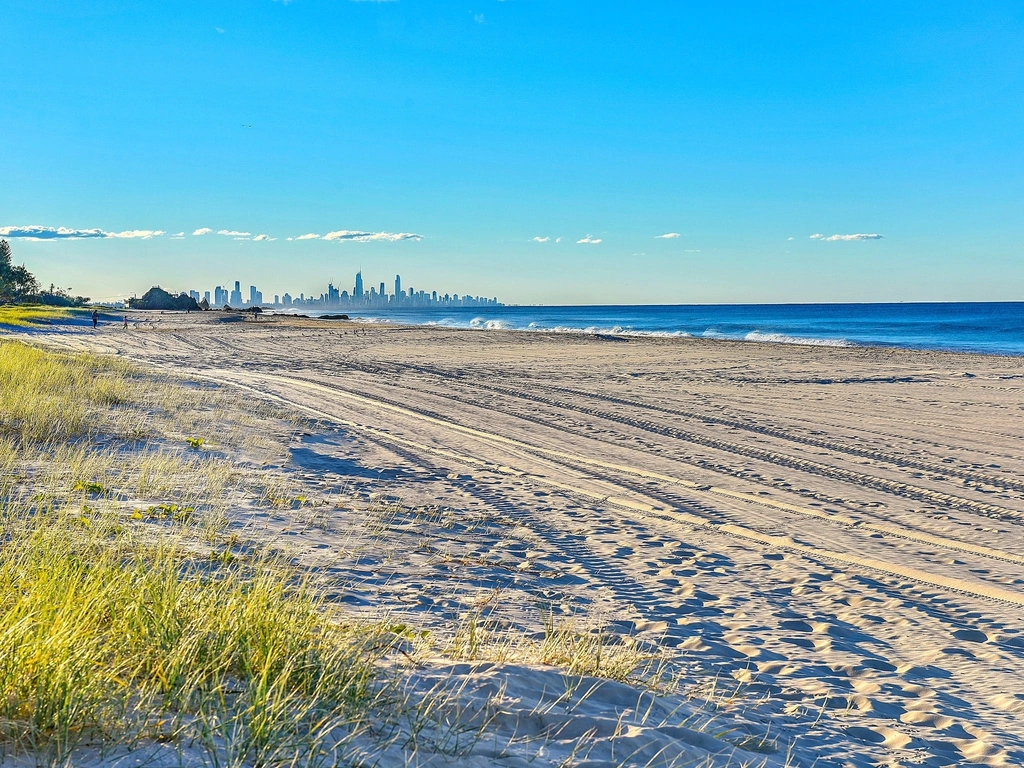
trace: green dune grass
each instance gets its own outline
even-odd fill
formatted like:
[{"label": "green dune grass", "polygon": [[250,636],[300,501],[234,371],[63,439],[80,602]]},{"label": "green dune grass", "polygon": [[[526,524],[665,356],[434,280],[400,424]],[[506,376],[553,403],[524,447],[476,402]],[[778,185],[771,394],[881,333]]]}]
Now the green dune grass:
[{"label": "green dune grass", "polygon": [[47,323],[52,321],[69,319],[77,314],[87,313],[91,310],[73,309],[40,305],[0,305],[0,327],[9,326],[25,328]]},{"label": "green dune grass", "polygon": [[270,557],[211,557],[201,548],[192,516],[133,515],[115,503],[117,495],[174,492],[157,484],[152,473],[175,476],[175,484],[222,492],[223,485],[209,484],[215,460],[150,451],[115,458],[117,415],[139,407],[167,412],[171,385],[155,382],[118,360],[43,351],[18,342],[0,342],[0,747],[47,764],[62,764],[81,745],[174,742],[203,750],[212,764],[265,765],[323,752],[323,741],[358,721],[372,696],[377,661],[387,647],[381,628],[338,620],[301,574]]}]

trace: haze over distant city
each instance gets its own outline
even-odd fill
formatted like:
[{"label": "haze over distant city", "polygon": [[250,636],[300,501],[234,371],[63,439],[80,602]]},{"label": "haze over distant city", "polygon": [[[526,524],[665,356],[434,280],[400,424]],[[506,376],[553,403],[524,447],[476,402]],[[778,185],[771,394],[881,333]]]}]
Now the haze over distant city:
[{"label": "haze over distant city", "polygon": [[740,4],[714,5],[658,3],[641,8],[577,2],[336,2],[324,0],[134,4],[111,0],[6,3],[0,59],[0,234],[38,278],[99,299],[129,296],[159,284],[171,290],[211,289],[230,274],[282,294],[318,296],[343,276],[404,274],[441,293],[489,296],[510,303],[665,303],[924,300],[1019,300],[1024,298],[1021,209],[1024,198],[1022,8],[1019,3]]}]

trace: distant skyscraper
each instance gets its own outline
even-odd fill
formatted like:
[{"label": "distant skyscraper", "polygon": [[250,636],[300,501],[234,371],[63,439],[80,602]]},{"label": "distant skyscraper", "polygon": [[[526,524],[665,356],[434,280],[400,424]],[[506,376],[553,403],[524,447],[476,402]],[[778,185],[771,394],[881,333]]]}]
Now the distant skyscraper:
[{"label": "distant skyscraper", "polygon": [[355,281],[355,285],[353,293],[353,298],[361,298],[363,294],[363,279],[360,271],[356,273]]},{"label": "distant skyscraper", "polygon": [[250,287],[250,293],[249,304],[254,305],[258,303],[257,295],[258,293],[256,286],[252,285]]},{"label": "distant skyscraper", "polygon": [[381,297],[382,298],[386,298],[386,290],[385,283],[381,282],[379,286],[379,293]]},{"label": "distant skyscraper", "polygon": [[243,302],[240,287],[240,281],[235,281],[234,285],[234,289],[231,293],[230,298],[230,305],[236,308],[240,308]]},{"label": "distant skyscraper", "polygon": [[401,296],[401,280],[400,275],[396,275],[395,280],[395,297],[397,298]]},{"label": "distant skyscraper", "polygon": [[204,294],[204,300],[209,304],[211,300],[211,295],[210,291],[205,291]]}]

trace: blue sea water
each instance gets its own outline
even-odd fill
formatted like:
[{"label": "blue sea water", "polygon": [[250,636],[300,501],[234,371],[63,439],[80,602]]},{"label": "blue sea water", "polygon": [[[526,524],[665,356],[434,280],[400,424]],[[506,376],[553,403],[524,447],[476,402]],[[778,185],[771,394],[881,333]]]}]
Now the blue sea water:
[{"label": "blue sea water", "polygon": [[505,329],[538,332],[571,332],[717,338],[767,342],[817,344],[837,346],[886,346],[1024,356],[1024,302],[995,303],[794,304],[780,305],[516,306],[487,308],[407,309],[384,311],[349,311],[355,320],[484,329]]}]

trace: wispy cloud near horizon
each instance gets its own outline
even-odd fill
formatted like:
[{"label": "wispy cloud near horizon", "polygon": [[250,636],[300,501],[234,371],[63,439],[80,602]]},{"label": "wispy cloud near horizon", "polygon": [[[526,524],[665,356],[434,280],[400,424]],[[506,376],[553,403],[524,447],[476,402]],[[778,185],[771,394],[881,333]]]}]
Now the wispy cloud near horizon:
[{"label": "wispy cloud near horizon", "polygon": [[36,225],[10,226],[0,227],[0,237],[7,237],[38,241],[70,239],[149,239],[162,236],[167,232],[160,230],[128,230],[120,232],[111,232],[96,228],[90,229],[78,229],[62,227],[51,227]]},{"label": "wispy cloud near horizon", "polygon": [[816,240],[820,240],[825,242],[848,241],[854,241],[877,240],[884,239],[883,235],[875,233],[865,234],[866,233],[848,234],[835,234],[828,236],[818,233],[811,235],[809,239]]},{"label": "wispy cloud near horizon", "polygon": [[273,238],[266,234],[259,234],[251,238],[253,241],[262,242],[274,241],[278,238]]},{"label": "wispy cloud near horizon", "polygon": [[213,230],[210,228],[200,228],[193,231],[192,236],[202,236],[212,234]]},{"label": "wispy cloud near horizon", "polygon": [[655,239],[673,239],[681,237],[680,233],[673,232],[669,232],[661,235],[656,236]]},{"label": "wispy cloud near horizon", "polygon": [[412,233],[401,233],[373,232],[346,230],[340,230],[326,233],[322,239],[328,241],[353,242],[367,242],[380,241],[393,242],[409,240],[417,241],[423,239],[423,235]]},{"label": "wispy cloud near horizon", "polygon": [[241,238],[246,239],[250,237],[251,233],[246,231],[226,230],[220,230],[215,234],[236,238]]},{"label": "wispy cloud near horizon", "polygon": [[536,236],[532,238],[531,242],[544,243],[549,242],[551,238],[547,236],[544,237]]},{"label": "wispy cloud near horizon", "polygon": [[595,238],[589,234],[583,238],[576,240],[577,244],[598,244],[602,242],[602,238]]}]

